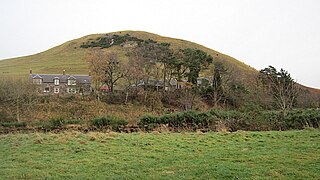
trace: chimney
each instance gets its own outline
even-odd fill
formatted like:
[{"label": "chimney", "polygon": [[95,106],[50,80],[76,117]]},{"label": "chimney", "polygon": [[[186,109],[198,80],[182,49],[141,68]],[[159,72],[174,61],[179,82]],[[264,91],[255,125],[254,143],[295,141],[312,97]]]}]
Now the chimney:
[{"label": "chimney", "polygon": [[65,75],[65,70],[63,70],[63,75]]},{"label": "chimney", "polygon": [[29,73],[32,74],[32,69],[30,67]]}]

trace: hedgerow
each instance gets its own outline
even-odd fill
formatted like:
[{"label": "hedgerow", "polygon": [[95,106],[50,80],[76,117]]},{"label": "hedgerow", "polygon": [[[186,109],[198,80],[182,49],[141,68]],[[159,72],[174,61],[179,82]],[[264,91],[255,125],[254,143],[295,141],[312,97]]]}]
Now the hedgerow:
[{"label": "hedgerow", "polygon": [[[224,110],[212,109],[211,111],[205,112],[190,111],[170,114],[166,114],[162,116],[157,116],[145,115],[140,118],[138,124],[140,129],[146,131],[151,131],[164,126],[171,131],[218,131],[223,130],[232,131],[243,130],[250,131],[285,130],[311,128],[320,128],[320,109],[298,109],[285,112],[281,111],[265,111],[261,110],[257,111],[244,111],[244,112],[232,110]],[[8,121],[4,122],[0,122],[0,127],[9,128],[22,128],[35,127],[40,130],[44,130],[46,131],[66,129],[68,124],[78,124],[84,128],[88,127],[92,130],[104,130],[108,129],[114,131],[123,131],[125,127],[130,127],[127,120],[112,116],[107,116],[93,119],[87,124],[78,119],[74,120],[66,120],[62,118],[55,118],[48,121],[42,122],[39,124],[30,124],[26,122]]]},{"label": "hedgerow", "polygon": [[217,123],[222,123],[227,127],[229,131],[246,130],[278,130],[301,129],[309,127],[316,128],[320,128],[320,110],[315,109],[301,110],[292,110],[285,113],[282,111],[259,111],[243,112],[232,110],[220,110],[214,109],[207,112],[200,112],[190,111],[179,113],[169,114],[161,116],[155,116],[145,115],[140,118],[139,122],[139,126],[147,132],[163,125],[175,131],[184,130],[206,130],[217,131]]}]

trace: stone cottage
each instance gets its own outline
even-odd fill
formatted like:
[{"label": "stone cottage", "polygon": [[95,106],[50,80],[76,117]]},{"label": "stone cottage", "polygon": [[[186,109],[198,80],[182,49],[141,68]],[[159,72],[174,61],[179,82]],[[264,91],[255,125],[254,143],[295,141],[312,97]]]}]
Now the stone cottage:
[{"label": "stone cottage", "polygon": [[92,92],[91,83],[91,78],[90,73],[87,75],[66,75],[64,70],[62,74],[33,74],[31,69],[30,72],[29,78],[31,82],[37,86],[37,89],[39,93],[44,94],[89,94]]}]

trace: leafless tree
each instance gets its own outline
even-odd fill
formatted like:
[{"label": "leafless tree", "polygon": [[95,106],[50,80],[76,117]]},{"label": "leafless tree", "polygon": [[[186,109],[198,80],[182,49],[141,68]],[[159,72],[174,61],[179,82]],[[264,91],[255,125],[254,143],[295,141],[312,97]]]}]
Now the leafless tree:
[{"label": "leafless tree", "polygon": [[30,82],[28,81],[28,77],[22,76],[24,77],[4,77],[0,78],[0,102],[1,100],[0,106],[11,114],[16,116],[15,117],[16,121],[20,121],[21,119],[22,112],[25,111],[29,110],[35,103],[37,99],[36,96],[36,89],[34,85]]},{"label": "leafless tree", "polygon": [[90,69],[92,73],[96,86],[96,90],[104,84],[106,84],[109,88],[111,92],[114,92],[114,88],[119,79],[123,78],[125,75],[125,71],[123,71],[123,64],[115,53],[111,52],[109,52],[99,49],[97,49],[90,52],[87,57],[88,60],[90,65]]},{"label": "leafless tree", "polygon": [[259,76],[262,82],[262,83],[267,91],[274,99],[277,105],[280,109],[284,111],[293,107],[296,102],[296,100],[300,91],[300,90],[297,85],[297,83],[293,80],[288,72],[282,69],[278,72],[275,67],[270,66],[266,68],[261,70]]}]

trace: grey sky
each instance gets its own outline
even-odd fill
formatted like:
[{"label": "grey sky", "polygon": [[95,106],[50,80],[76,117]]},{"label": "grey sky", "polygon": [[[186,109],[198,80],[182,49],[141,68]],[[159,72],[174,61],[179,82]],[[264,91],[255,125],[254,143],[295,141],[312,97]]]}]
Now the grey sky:
[{"label": "grey sky", "polygon": [[231,56],[259,70],[270,65],[288,70],[298,82],[308,86],[320,88],[320,0],[187,0],[111,0],[0,0],[0,59],[29,55],[43,51],[72,39],[78,38],[88,34],[103,33],[125,30],[139,30],[151,32],[165,36],[179,38],[195,42]]}]

